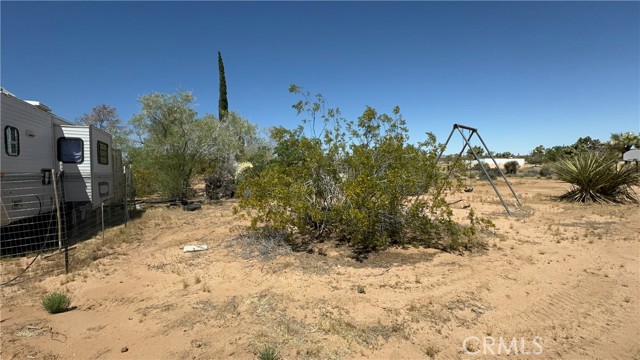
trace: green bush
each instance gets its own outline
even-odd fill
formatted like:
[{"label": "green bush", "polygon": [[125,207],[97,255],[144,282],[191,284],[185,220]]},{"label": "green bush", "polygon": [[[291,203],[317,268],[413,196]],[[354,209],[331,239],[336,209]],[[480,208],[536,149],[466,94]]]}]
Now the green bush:
[{"label": "green bush", "polygon": [[488,162],[483,161],[482,166],[478,163],[475,164],[471,169],[472,172],[476,172],[480,178],[481,179],[487,179],[487,177],[484,172],[482,167],[483,165],[484,169],[488,174],[490,179],[494,180],[501,176],[499,170],[495,168],[490,167]]},{"label": "green bush", "polygon": [[610,203],[639,202],[632,186],[640,186],[640,173],[632,166],[626,165],[617,170],[617,156],[602,152],[583,152],[571,157],[563,158],[557,161],[554,166],[555,173],[560,180],[573,184],[573,188],[560,196],[561,200],[576,202],[591,202]]},{"label": "green bush", "polygon": [[280,360],[281,358],[276,349],[273,347],[266,345],[258,352],[258,360]]},{"label": "green bush", "polygon": [[482,167],[484,167],[487,171],[489,168],[489,163],[482,161],[482,165],[481,167],[480,163],[476,163],[472,166],[471,170],[478,171],[481,173],[482,173]]},{"label": "green bush", "polygon": [[553,170],[551,166],[545,165],[540,168],[539,175],[543,177],[551,177],[553,174]]},{"label": "green bush", "polygon": [[61,313],[69,310],[71,302],[70,298],[67,294],[59,292],[48,293],[42,300],[42,305],[45,310],[51,314]]},{"label": "green bush", "polygon": [[[485,168],[485,169],[491,180],[495,180],[499,177],[501,177],[500,171],[496,168]],[[481,171],[480,173],[481,179],[487,179],[487,176]]]},{"label": "green bush", "polygon": [[[427,140],[416,145],[408,143],[408,131],[397,107],[393,110],[393,115],[379,114],[369,106],[356,121],[343,121],[338,110],[330,109],[321,114],[319,110],[325,108],[324,100],[319,95],[314,102],[308,94],[303,94],[306,99],[294,105],[299,114],[305,112],[311,117],[302,123],[311,126],[305,131],[303,125],[294,130],[276,128],[271,131],[276,156],[257,176],[245,178],[239,185],[237,194],[240,198],[240,208],[247,209],[252,219],[252,226],[265,225],[269,228],[285,232],[290,240],[305,242],[317,240],[336,240],[346,242],[358,252],[370,251],[392,244],[416,243],[449,250],[464,247],[475,232],[475,227],[464,227],[452,221],[452,213],[443,195],[456,188],[456,184],[437,169],[435,161],[440,148],[434,136],[429,133]],[[316,136],[314,127],[318,117],[324,122],[323,131]],[[292,87],[292,91],[301,94],[299,87]]]},{"label": "green bush", "polygon": [[533,168],[528,168],[524,171],[523,172],[526,177],[535,177],[539,176],[539,172],[540,172],[539,168],[535,168],[531,167]]},{"label": "green bush", "polygon": [[519,165],[517,161],[509,161],[504,164],[504,167],[506,174],[517,174],[519,167]]}]

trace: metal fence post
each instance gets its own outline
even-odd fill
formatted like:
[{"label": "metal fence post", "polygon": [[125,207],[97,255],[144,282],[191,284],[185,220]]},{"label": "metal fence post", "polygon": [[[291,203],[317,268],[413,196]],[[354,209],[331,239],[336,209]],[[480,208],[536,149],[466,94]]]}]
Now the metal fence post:
[{"label": "metal fence post", "polygon": [[102,202],[101,205],[101,220],[102,236],[102,240],[104,243],[104,234],[105,230],[104,217],[104,202]]},{"label": "metal fence post", "polygon": [[[63,224],[65,228],[64,235],[64,253],[65,269],[65,273],[68,274],[69,272],[69,235],[67,231],[67,221],[70,221],[67,218],[66,207],[65,205],[66,201],[64,187],[64,171],[62,166],[62,162],[59,163],[60,172],[58,176],[53,176],[54,184],[59,178],[60,182],[60,203],[59,207],[61,208],[64,215],[64,223],[61,222],[60,229]],[[63,232],[59,229],[60,233]]]},{"label": "metal fence post", "polygon": [[58,246],[59,250],[62,249],[62,223],[59,198],[57,182],[57,175],[55,169],[51,169],[52,173],[53,181],[54,195],[56,210],[57,224]]}]

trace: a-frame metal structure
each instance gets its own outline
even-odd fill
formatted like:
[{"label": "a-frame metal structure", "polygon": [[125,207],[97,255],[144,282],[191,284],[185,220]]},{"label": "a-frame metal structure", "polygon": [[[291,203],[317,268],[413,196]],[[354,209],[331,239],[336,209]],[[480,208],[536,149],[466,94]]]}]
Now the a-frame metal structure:
[{"label": "a-frame metal structure", "polygon": [[[477,129],[467,126],[458,124],[454,124],[451,132],[440,153],[437,158],[436,165],[439,161],[453,135],[456,130],[460,133],[465,143],[462,149],[453,162],[456,162],[462,155],[468,146],[474,157],[492,186],[494,190],[499,198],[508,215],[512,214],[510,210],[488,173],[483,163],[474,150],[470,143],[471,138],[476,135],[482,144],[488,155],[492,160],[497,169],[511,191],[515,199],[518,206],[521,206],[521,202],[515,192],[507,178],[501,170],[491,152],[481,137]],[[448,171],[448,175],[452,172],[453,167],[450,167]],[[463,131],[463,130],[467,130],[469,134],[467,137]]]}]

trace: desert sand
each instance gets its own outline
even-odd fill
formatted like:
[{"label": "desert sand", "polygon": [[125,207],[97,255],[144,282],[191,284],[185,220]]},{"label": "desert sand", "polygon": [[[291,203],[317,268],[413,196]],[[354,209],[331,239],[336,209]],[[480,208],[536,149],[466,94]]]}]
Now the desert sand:
[{"label": "desert sand", "polygon": [[[233,213],[234,200],[205,205],[199,211],[187,212],[177,208],[151,207],[137,220],[106,232],[104,244],[101,237],[81,243],[72,252],[73,271],[3,288],[1,310],[1,359],[254,359],[265,346],[276,348],[282,359],[608,359],[640,359],[640,208],[636,205],[592,205],[559,203],[554,198],[570,186],[554,180],[513,178],[512,183],[524,202],[508,217],[490,185],[476,180],[473,192],[450,195],[456,217],[464,218],[470,205],[477,215],[491,219],[497,228],[480,236],[485,245],[471,251],[453,253],[421,248],[393,248],[371,255],[362,262],[351,259],[349,248],[331,243],[317,244],[308,252],[294,252],[284,247],[249,243],[238,231],[249,220]],[[42,296],[51,291],[65,291],[72,297],[73,310],[50,316],[41,306]],[[184,253],[185,245],[208,245],[207,251]],[[503,183],[499,189],[512,208],[514,200]]]}]

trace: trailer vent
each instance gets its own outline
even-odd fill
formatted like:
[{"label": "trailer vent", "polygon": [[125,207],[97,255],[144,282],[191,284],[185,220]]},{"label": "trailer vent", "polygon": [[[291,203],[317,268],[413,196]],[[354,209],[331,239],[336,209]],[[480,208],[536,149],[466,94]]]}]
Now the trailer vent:
[{"label": "trailer vent", "polygon": [[25,100],[25,102],[29,103],[29,104],[34,106],[37,108],[46,112],[51,112],[51,108],[44,104],[38,101]]},{"label": "trailer vent", "polygon": [[101,197],[107,197],[109,194],[109,183],[107,182],[100,182],[98,183],[99,195]]}]

